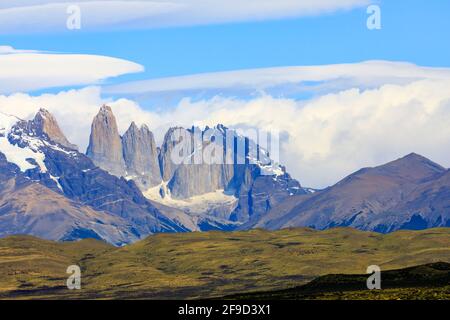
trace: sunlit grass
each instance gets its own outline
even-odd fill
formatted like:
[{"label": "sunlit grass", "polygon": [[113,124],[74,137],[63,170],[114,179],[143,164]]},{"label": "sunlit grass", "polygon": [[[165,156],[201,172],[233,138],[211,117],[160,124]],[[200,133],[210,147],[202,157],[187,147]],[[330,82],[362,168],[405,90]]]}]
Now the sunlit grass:
[{"label": "sunlit grass", "polygon": [[[75,243],[57,243],[29,237],[12,237],[0,240],[0,294],[11,297],[72,298],[211,298],[243,292],[281,289],[301,285],[320,275],[331,274],[361,274],[366,272],[367,266],[377,264],[384,270],[394,269],[441,261],[450,262],[450,229],[432,229],[424,231],[403,231],[386,235],[343,228],[321,231],[302,228],[277,231],[256,230],[228,233],[224,232],[159,234],[123,248],[115,248],[95,240],[87,240]],[[82,273],[82,290],[70,291],[65,288],[66,267],[73,264],[81,265]]]}]

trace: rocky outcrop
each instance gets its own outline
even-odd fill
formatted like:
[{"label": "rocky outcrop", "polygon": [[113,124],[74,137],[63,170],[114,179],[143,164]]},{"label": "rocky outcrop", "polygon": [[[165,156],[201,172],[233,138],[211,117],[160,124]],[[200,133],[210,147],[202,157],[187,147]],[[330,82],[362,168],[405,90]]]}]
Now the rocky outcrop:
[{"label": "rocky outcrop", "polygon": [[33,132],[37,136],[46,136],[49,140],[69,149],[74,150],[78,149],[76,145],[70,143],[63,133],[58,124],[54,116],[49,112],[45,109],[41,108],[32,121],[28,122],[28,131]]},{"label": "rocky outcrop", "polygon": [[[45,220],[50,224],[52,215],[57,219],[67,219],[71,221],[68,225],[73,226],[73,232],[69,232],[66,239],[74,239],[85,235],[104,234],[105,230],[113,230],[122,234],[110,235],[116,239],[122,239],[124,243],[133,241],[157,232],[177,232],[190,231],[182,223],[163,214],[144,196],[134,182],[112,175],[96,166],[87,156],[53,142],[46,135],[36,136],[32,121],[19,121],[13,125],[7,131],[1,142],[0,153],[0,172],[10,172],[3,180],[13,181],[11,177],[16,179],[15,185],[29,182],[38,183],[48,189],[24,189],[15,195],[35,192],[37,198],[40,191],[48,201],[40,202],[33,198],[28,199],[30,204],[37,203],[33,210],[38,213],[38,207],[42,206],[42,213],[48,214],[41,220],[32,220],[38,225]],[[27,202],[15,202],[14,198],[7,197],[1,214],[6,215],[15,212],[20,213],[26,218],[27,212],[18,209]],[[27,229],[16,227],[15,233],[27,234],[32,228]],[[102,223],[119,226],[119,222],[123,228],[117,229],[106,227],[101,227]],[[8,193],[12,194],[19,189],[9,189]],[[0,226],[0,230],[6,230],[7,226]],[[6,225],[11,226],[12,220],[8,220]],[[105,235],[100,238],[110,241]],[[8,157],[1,153],[7,151]],[[89,230],[88,226],[94,227]]]},{"label": "rocky outcrop", "polygon": [[178,167],[168,185],[173,198],[184,199],[203,194],[225,189],[227,182],[223,174],[223,165],[214,165],[200,164],[198,165],[182,165]]},{"label": "rocky outcrop", "polygon": [[[243,223],[263,215],[276,205],[291,196],[306,193],[299,183],[285,172],[284,168],[274,164],[268,155],[254,142],[219,124],[218,126],[201,130],[194,128],[187,130],[178,128],[174,131],[170,130],[166,136],[160,156],[164,159],[162,169],[169,181],[168,186],[171,197],[178,199],[184,199],[218,190],[223,190],[228,194],[234,194],[238,201],[238,206],[228,213],[227,218],[234,222]],[[183,148],[190,151],[184,156],[182,164],[169,166],[166,161],[170,161],[170,152],[176,152],[182,149],[175,143],[180,135],[184,135],[184,140],[191,141],[191,145]]]},{"label": "rocky outcrop", "polygon": [[[194,127],[190,129],[178,128],[171,128],[166,134],[161,148],[160,157],[160,165],[163,179],[168,182],[168,187],[172,197],[178,199],[186,199],[194,196],[226,189],[233,176],[233,165],[223,163],[226,155],[226,150],[223,143],[224,133],[219,131],[217,128],[212,129],[206,128],[204,131]],[[217,156],[218,161],[213,160]],[[209,158],[208,154],[213,154]]]},{"label": "rocky outcrop", "polygon": [[[233,194],[239,201],[238,207],[230,209],[229,214],[220,213],[232,222],[241,223],[265,214],[272,207],[287,197],[305,192],[297,181],[293,179],[277,164],[270,159],[270,155],[255,142],[222,125],[218,125],[212,128],[206,127],[203,131],[197,127],[188,128],[176,127],[169,129],[158,152],[153,135],[147,126],[138,127],[134,122],[120,139],[112,111],[107,107],[103,107],[92,126],[91,141],[87,154],[100,167],[117,176],[123,176],[136,182],[141,191],[146,192],[153,187],[162,184],[159,193],[160,197],[181,200],[222,190],[227,194]],[[113,146],[105,151],[107,145]],[[118,155],[121,148],[122,158]]]},{"label": "rocky outcrop", "polygon": [[182,164],[178,165],[172,175],[168,184],[172,197],[183,199],[219,190],[226,190],[233,176],[233,165],[225,164],[226,150],[224,143],[225,134],[216,128],[211,129],[207,128],[203,131],[197,128],[193,128],[185,131],[187,139],[191,141],[187,149],[191,149],[185,157]]},{"label": "rocky outcrop", "polygon": [[[401,229],[419,229],[450,226],[450,174],[448,170],[417,154],[412,154],[378,167],[361,169],[333,186],[310,194],[278,164],[272,161],[269,154],[253,141],[221,126],[204,130],[175,128],[167,133],[157,161],[157,148],[152,134],[146,126],[139,128],[133,123],[121,138],[110,108],[104,106],[94,120],[89,155],[102,154],[105,159],[115,159],[116,168],[127,179],[110,174],[105,168],[108,162],[97,165],[87,156],[76,151],[63,135],[54,118],[42,109],[32,121],[25,121],[0,113],[0,236],[20,233],[37,235],[47,239],[76,240],[85,237],[95,237],[119,245],[134,241],[155,232],[172,232],[246,229],[258,227],[272,229],[291,227],[309,227],[324,229],[340,226],[382,232],[389,232]],[[222,163],[205,162],[205,156],[209,154],[224,156]],[[144,197],[142,190],[149,185],[156,186],[163,179],[164,192],[158,193],[158,188],[150,188]],[[189,144],[183,148],[178,145],[181,134]],[[232,135],[231,142],[221,140],[225,133]],[[233,154],[238,145],[243,146],[244,153]],[[159,194],[167,198],[157,204]],[[226,162],[231,157],[235,163]]]},{"label": "rocky outcrop", "polygon": [[104,105],[95,117],[92,124],[89,145],[86,154],[98,166],[112,174],[120,177],[126,175],[125,168],[126,170],[125,163],[123,156],[122,142],[114,115],[110,107],[105,105]]},{"label": "rocky outcrop", "polygon": [[168,130],[164,137],[164,139],[160,149],[159,160],[161,174],[163,181],[167,182],[172,178],[179,164],[177,161],[173,161],[172,156],[174,154],[174,150],[177,144],[182,143],[184,139],[191,139],[190,132],[180,127],[173,127]]},{"label": "rocky outcrop", "polygon": [[153,134],[146,125],[141,126],[140,128],[133,122],[125,133],[122,138],[123,151],[123,155],[126,167],[127,177],[134,180],[142,191],[161,183],[161,176],[158,159],[158,153],[156,143]]}]

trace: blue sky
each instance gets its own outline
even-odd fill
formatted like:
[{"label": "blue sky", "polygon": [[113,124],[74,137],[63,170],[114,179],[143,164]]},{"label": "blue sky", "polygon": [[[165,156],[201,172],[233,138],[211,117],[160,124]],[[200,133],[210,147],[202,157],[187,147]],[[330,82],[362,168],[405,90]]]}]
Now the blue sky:
[{"label": "blue sky", "polygon": [[447,67],[450,63],[450,41],[448,41],[450,26],[450,2],[438,0],[430,1],[418,1],[395,0],[379,2],[382,11],[382,29],[369,31],[366,27],[366,6],[347,11],[316,16],[285,19],[273,21],[231,23],[215,25],[161,28],[142,30],[104,32],[73,31],[49,33],[0,35],[0,43],[10,45],[16,48],[72,53],[100,54],[127,59],[143,65],[147,69],[144,73],[129,75],[112,81],[143,79],[219,71],[280,66],[330,64],[356,62],[367,60],[383,60],[406,61],[425,66]]},{"label": "blue sky", "polygon": [[[82,11],[82,29],[71,31],[66,29],[68,0],[1,0],[0,5],[0,111],[30,119],[39,107],[45,107],[55,115],[70,140],[82,149],[87,145],[91,120],[102,103],[110,104],[116,114],[120,131],[124,132],[132,121],[148,124],[157,137],[162,137],[169,126],[214,125],[220,122],[230,127],[272,128],[283,132],[281,159],[291,174],[305,185],[319,188],[327,186],[361,167],[379,165],[415,151],[445,166],[450,166],[450,38],[450,1],[390,0],[121,0],[79,0]],[[375,3],[381,7],[381,30],[370,30],[366,27],[367,7]]]}]

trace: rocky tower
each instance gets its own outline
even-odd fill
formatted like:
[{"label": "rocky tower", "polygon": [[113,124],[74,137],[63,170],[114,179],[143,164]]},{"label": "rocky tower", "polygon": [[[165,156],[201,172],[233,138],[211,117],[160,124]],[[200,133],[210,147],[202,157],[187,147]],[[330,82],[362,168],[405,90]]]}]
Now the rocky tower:
[{"label": "rocky tower", "polygon": [[[224,136],[224,132],[220,132],[218,128],[207,128],[203,131],[198,131],[200,141],[196,141],[192,146],[192,155],[187,158],[192,159],[199,153],[205,155],[214,151],[222,154],[222,159],[217,163],[208,163],[204,157],[201,158],[202,162],[195,164],[190,163],[179,165],[173,173],[172,177],[168,185],[171,192],[172,197],[181,199],[212,192],[222,189],[226,189],[232,177],[233,173],[232,167],[223,163],[225,156],[223,142]],[[213,137],[219,143],[211,142],[211,137]],[[187,131],[192,134],[192,130]],[[222,139],[222,143],[217,140]],[[216,147],[212,147],[215,143]]]},{"label": "rocky tower", "polygon": [[178,141],[174,141],[176,137],[181,136],[188,136],[189,132],[183,128],[179,127],[174,127],[169,129],[164,138],[161,148],[159,156],[159,161],[161,172],[162,177],[165,182],[169,181],[173,176],[179,164],[174,163],[171,158],[171,155]]},{"label": "rocky tower", "polygon": [[89,145],[86,153],[88,157],[90,157],[96,165],[116,176],[124,176],[126,167],[123,155],[121,138],[118,131],[116,120],[109,106],[103,105],[98,113],[95,117],[92,124]]},{"label": "rocky tower", "polygon": [[56,120],[52,114],[45,109],[41,108],[33,120],[29,123],[30,129],[32,129],[37,136],[47,135],[48,139],[65,147],[69,149],[76,150],[78,149],[76,145],[70,143],[65,136],[59,126]]},{"label": "rocky tower", "polygon": [[161,175],[158,160],[158,153],[156,143],[153,134],[145,124],[140,128],[133,122],[122,138],[123,152],[127,173],[128,176],[133,178],[140,188],[144,190],[157,185],[161,183]]}]

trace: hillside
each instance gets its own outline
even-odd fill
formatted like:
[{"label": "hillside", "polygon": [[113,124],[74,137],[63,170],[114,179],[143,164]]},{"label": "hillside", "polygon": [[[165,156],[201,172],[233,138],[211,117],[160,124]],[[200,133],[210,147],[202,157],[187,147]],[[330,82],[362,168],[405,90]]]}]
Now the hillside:
[{"label": "hillside", "polygon": [[402,158],[374,168],[364,168],[348,176],[336,184],[324,190],[311,195],[294,197],[273,208],[262,218],[245,227],[254,227],[274,230],[290,227],[301,227],[306,226],[318,229],[324,229],[341,226],[386,233],[403,229],[416,230],[437,227],[446,227],[450,222],[449,210],[450,198],[449,171],[441,166],[420,155],[412,153]]},{"label": "hillside", "polygon": [[379,300],[394,299],[410,300],[429,299],[450,299],[450,263],[434,263],[430,264],[383,272],[381,280],[382,286],[382,290],[368,290],[366,286],[367,275],[346,275],[342,274],[321,276],[307,284],[290,289],[276,291],[245,294],[227,297],[227,299],[278,300],[330,299],[375,299]]},{"label": "hillside", "polygon": [[[421,231],[400,231],[385,235],[346,228],[340,228],[323,231],[302,228],[273,231],[253,230],[245,232],[220,232],[165,234],[154,235],[136,243],[119,249],[94,240],[89,240],[73,243],[56,243],[29,237],[11,237],[0,240],[0,296],[4,298],[147,298],[155,299],[170,298],[208,298],[225,296],[246,292],[279,290],[302,285],[321,275],[332,274],[363,274],[369,265],[378,264],[383,270],[396,269],[436,262],[450,262],[450,229],[432,229]],[[79,264],[82,270],[82,290],[73,292],[65,289],[66,267],[72,264]]]}]

